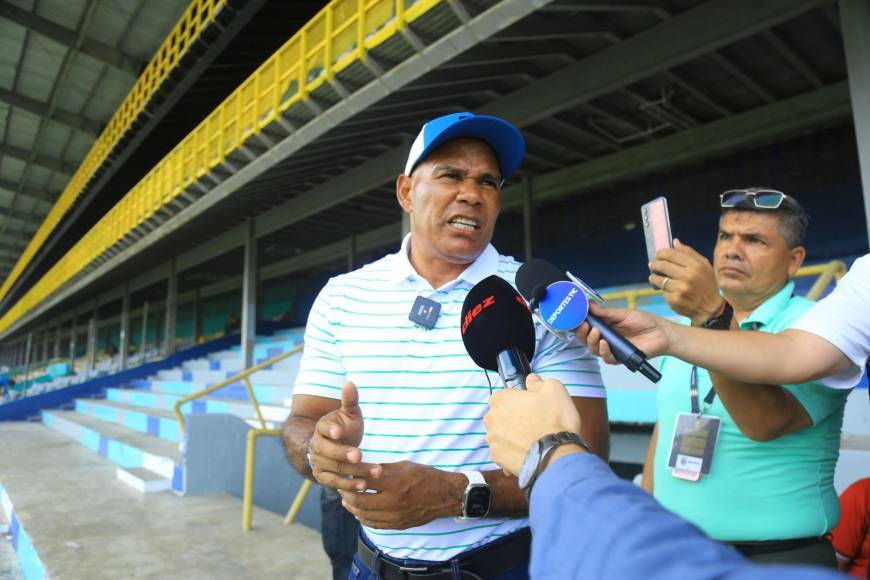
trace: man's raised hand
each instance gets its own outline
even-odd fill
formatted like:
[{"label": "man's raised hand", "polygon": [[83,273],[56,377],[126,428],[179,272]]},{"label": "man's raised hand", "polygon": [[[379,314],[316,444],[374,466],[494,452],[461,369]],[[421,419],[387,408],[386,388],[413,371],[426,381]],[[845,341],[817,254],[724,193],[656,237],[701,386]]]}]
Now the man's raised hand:
[{"label": "man's raised hand", "polygon": [[337,489],[350,490],[365,490],[367,485],[366,478],[381,471],[380,465],[362,463],[362,453],[358,448],[364,432],[364,420],[359,406],[357,389],[352,382],[347,382],[342,389],[341,407],[321,417],[317,422],[310,443],[310,459],[313,475],[319,484]]}]

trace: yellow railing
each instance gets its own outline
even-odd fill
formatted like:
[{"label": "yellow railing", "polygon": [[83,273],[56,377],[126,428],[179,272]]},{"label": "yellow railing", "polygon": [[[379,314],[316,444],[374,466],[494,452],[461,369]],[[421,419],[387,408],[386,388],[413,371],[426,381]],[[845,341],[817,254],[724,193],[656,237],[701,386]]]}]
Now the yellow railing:
[{"label": "yellow railing", "polygon": [[[189,395],[177,401],[174,405],[174,412],[179,423],[180,434],[184,431],[186,426],[182,407],[190,402],[219,390],[231,384],[242,381],[245,387],[255,412],[260,427],[249,430],[247,436],[244,481],[242,529],[246,531],[251,529],[256,442],[260,436],[280,436],[281,429],[268,429],[250,381],[250,376],[258,371],[263,370],[303,350],[304,345],[300,344],[281,354],[249,368],[225,380]],[[285,519],[285,523],[289,524],[294,520],[311,486],[311,482],[306,479],[303,483]]]},{"label": "yellow railing", "polygon": [[[847,271],[845,263],[839,260],[800,268],[795,274],[794,278],[803,277],[818,276],[818,278],[806,295],[807,299],[817,300],[828,286],[833,279],[840,280]],[[649,288],[638,288],[608,293],[603,295],[604,299],[611,302],[626,300],[628,308],[633,309],[637,307],[638,299],[661,294],[660,290]]]},{"label": "yellow railing", "polygon": [[[220,164],[248,138],[258,133],[291,106],[306,99],[308,95],[351,64],[365,57],[367,51],[389,38],[444,0],[333,0],[265,62],[145,176],[25,294],[0,319],[0,333],[6,329],[151,216],[212,169]],[[0,292],[5,292],[20,270],[9,276]],[[35,249],[19,260],[20,264],[27,264]],[[47,232],[37,242],[44,240]]]},{"label": "yellow railing", "polygon": [[9,289],[87,185],[126,132],[176,65],[205,26],[211,22],[219,10],[226,4],[226,0],[191,0],[190,4],[147,66],[99,136],[15,264],[0,289],[0,298],[6,295]]}]

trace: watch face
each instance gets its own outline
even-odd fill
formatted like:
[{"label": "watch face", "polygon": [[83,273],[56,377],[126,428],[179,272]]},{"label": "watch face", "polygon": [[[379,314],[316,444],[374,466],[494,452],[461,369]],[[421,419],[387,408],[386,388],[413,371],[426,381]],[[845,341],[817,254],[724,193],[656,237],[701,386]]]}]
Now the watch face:
[{"label": "watch face", "polygon": [[465,517],[483,517],[488,513],[490,505],[491,491],[487,485],[475,485],[467,492],[465,508]]},{"label": "watch face", "polygon": [[535,442],[531,447],[526,456],[518,475],[518,485],[521,489],[525,489],[529,484],[536,470],[540,455],[540,446],[539,442]]}]

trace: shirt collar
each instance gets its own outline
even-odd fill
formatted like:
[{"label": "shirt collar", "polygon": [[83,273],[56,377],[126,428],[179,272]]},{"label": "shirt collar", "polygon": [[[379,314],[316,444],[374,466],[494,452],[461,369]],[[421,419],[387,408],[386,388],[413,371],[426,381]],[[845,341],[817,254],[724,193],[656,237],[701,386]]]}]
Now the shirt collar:
[{"label": "shirt collar", "polygon": [[[458,276],[456,280],[464,280],[473,286],[488,276],[496,274],[498,270],[499,254],[491,244],[487,244],[483,252]],[[400,249],[393,261],[389,278],[390,282],[397,284],[403,281],[420,277],[411,263],[409,257],[411,234],[409,233],[404,238]]]},{"label": "shirt collar", "polygon": [[789,302],[794,292],[795,282],[789,281],[782,289],[762,303],[748,316],[740,323],[740,327],[744,329],[753,326],[760,328],[767,326],[774,318],[787,308]]}]

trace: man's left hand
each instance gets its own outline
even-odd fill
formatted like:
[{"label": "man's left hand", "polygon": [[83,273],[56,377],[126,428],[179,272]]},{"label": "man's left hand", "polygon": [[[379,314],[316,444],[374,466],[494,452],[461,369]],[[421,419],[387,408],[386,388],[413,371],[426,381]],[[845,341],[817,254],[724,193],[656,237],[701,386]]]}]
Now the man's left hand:
[{"label": "man's left hand", "polygon": [[381,472],[367,479],[368,487],[378,493],[341,491],[344,506],[363,524],[371,528],[400,530],[426,524],[439,517],[454,517],[459,515],[462,494],[467,484],[466,477],[462,474],[443,471],[429,466],[407,461],[381,464]]},{"label": "man's left hand", "polygon": [[545,380],[531,373],[526,379],[527,390],[503,389],[491,396],[489,401],[490,409],[484,417],[487,433],[486,440],[489,444],[493,460],[502,467],[505,472],[511,475],[518,474],[527,453],[535,442],[546,435],[564,431],[580,433],[581,419],[569,394],[563,385],[555,379]]}]

